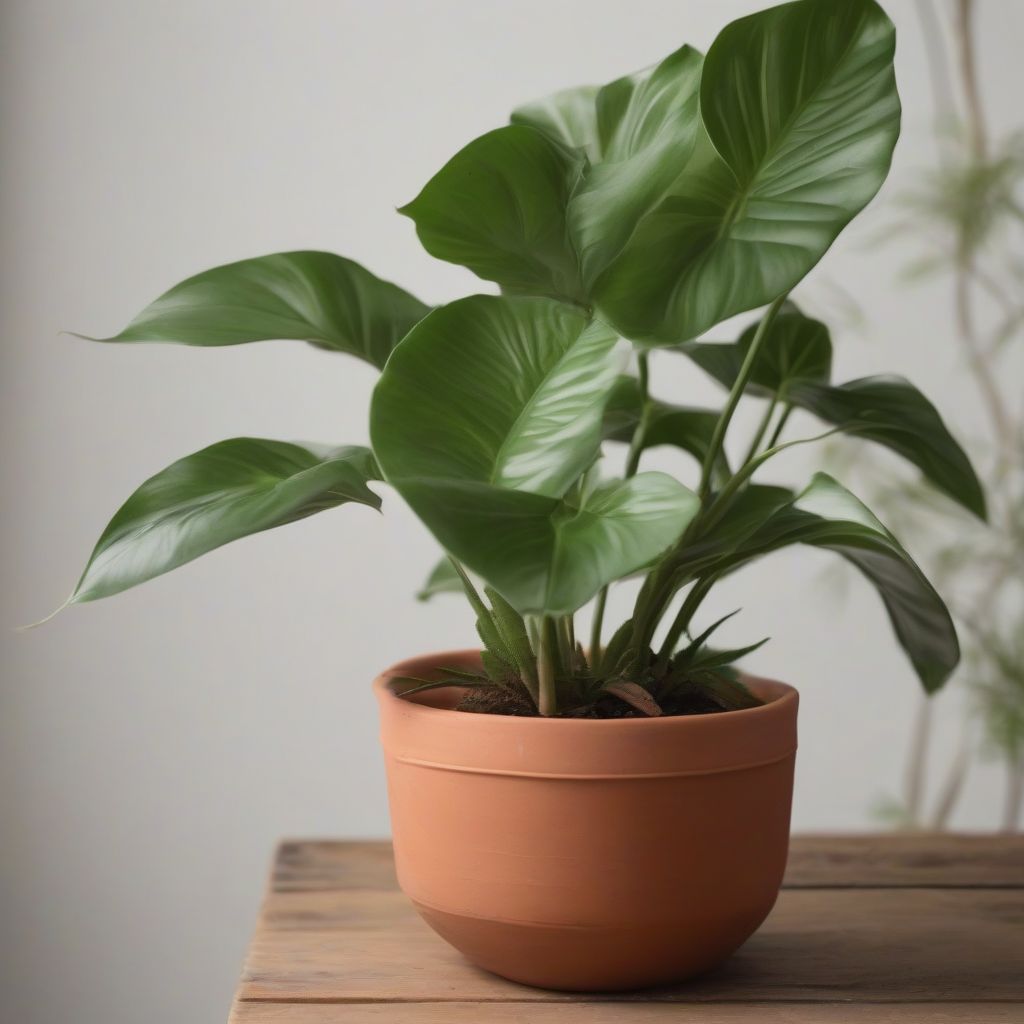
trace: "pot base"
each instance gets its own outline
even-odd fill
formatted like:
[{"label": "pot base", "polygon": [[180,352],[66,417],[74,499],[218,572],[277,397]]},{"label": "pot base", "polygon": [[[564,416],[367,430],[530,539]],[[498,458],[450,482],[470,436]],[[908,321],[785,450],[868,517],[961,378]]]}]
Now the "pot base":
[{"label": "pot base", "polygon": [[514,982],[543,989],[578,992],[619,992],[676,984],[708,971],[729,957],[759,927],[771,909],[771,904],[729,921],[717,916],[682,934],[677,924],[631,928],[580,927],[496,921],[438,910],[412,900],[417,911],[427,924],[475,965]]}]

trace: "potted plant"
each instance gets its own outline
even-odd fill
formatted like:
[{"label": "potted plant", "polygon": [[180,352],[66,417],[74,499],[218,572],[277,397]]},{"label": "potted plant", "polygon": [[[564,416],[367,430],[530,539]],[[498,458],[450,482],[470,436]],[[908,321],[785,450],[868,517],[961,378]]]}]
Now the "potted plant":
[{"label": "potted plant", "polygon": [[[788,296],[884,181],[899,128],[892,24],[873,0],[801,0],[730,23],[704,56],[685,45],[653,68],[597,88],[572,89],[514,111],[510,123],[468,143],[404,209],[431,255],[466,266],[502,290],[433,308],[347,259],[324,252],[289,252],[221,266],[180,283],[107,342],[167,341],[207,347],[286,337],[365,359],[383,370],[372,400],[370,449],[233,438],[188,456],[144,482],[107,525],[68,604],[121,592],[232,540],[350,502],[380,507],[373,481],[391,484],[432,532],[445,554],[425,590],[464,590],[484,649],[428,655],[400,663],[378,679],[399,881],[431,925],[478,964],[521,982],[568,989],[618,989],[678,980],[718,963],[753,932],[774,904],[785,864],[796,735],[797,693],[789,686],[741,674],[734,664],[760,644],[721,651],[698,611],[714,583],[756,558],[797,542],[835,551],[859,568],[883,599],[898,637],[926,691],[940,687],[958,660],[957,637],[943,602],[893,535],[839,482],[821,472],[799,490],[764,483],[760,472],[782,449],[816,439],[784,437],[792,409],[809,410],[830,433],[851,432],[895,451],[977,516],[986,512],[973,468],[929,401],[906,380],[886,376],[832,384],[830,332],[803,314]],[[728,393],[721,410],[671,404],[651,394],[651,352],[675,352],[707,371]],[[671,444],[695,457],[692,482],[639,469],[645,450]],[[643,578],[630,619],[604,631],[606,588],[632,576]],[[738,403],[763,401],[760,427],[731,458],[726,443]],[[735,342],[696,340],[727,318],[766,306]],[[629,445],[622,477],[602,476],[603,443]],[[574,613],[595,602],[588,644],[576,635]]]}]

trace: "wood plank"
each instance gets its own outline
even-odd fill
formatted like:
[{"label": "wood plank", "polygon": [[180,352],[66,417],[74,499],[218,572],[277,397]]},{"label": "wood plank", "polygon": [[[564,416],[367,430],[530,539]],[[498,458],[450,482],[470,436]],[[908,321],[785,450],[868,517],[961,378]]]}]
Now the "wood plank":
[{"label": "wood plank", "polygon": [[842,836],[802,835],[793,836],[784,886],[791,887],[894,886],[1024,888],[1024,835],[980,835],[929,833]]},{"label": "wood plank", "polygon": [[[694,983],[635,996],[638,1001],[673,1003],[782,1002],[921,1002],[1024,1001],[1024,889],[789,889],[761,930],[729,963]],[[252,945],[239,993],[240,999],[333,1001],[338,1002],[472,1000],[567,1002],[575,997],[521,987],[473,968],[429,930],[398,891],[351,890],[272,893]]]},{"label": "wood plank", "polygon": [[[1024,887],[1024,836],[958,835],[918,833],[905,835],[831,836],[797,835],[792,840],[785,887],[925,886],[932,887]],[[271,883],[275,891],[342,889],[392,889],[396,887],[389,842],[346,842],[309,840],[284,842],[278,850]]]},{"label": "wood plank", "polygon": [[580,1002],[557,1006],[526,1003],[484,1004],[477,1002],[330,1005],[326,1004],[259,1002],[240,1002],[235,1005],[229,1024],[417,1024],[802,1024],[988,1024],[1021,1024],[1021,1006],[1001,1004],[949,1004],[919,1003],[894,1006],[884,1004],[814,1003],[801,1007],[761,1003],[709,1006]]}]

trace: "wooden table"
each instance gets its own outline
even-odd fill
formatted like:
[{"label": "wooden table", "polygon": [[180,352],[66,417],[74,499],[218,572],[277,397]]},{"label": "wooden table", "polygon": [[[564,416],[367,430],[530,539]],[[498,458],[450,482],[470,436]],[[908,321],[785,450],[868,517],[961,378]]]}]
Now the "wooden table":
[{"label": "wooden table", "polygon": [[421,922],[395,884],[389,843],[286,842],[278,850],[269,887],[230,1018],[233,1024],[634,1024],[798,1024],[802,1022],[954,1022],[966,1024],[1024,1023],[1024,837],[922,836],[797,837],[793,841],[784,890],[766,925],[727,964],[691,984],[644,993],[608,996],[571,995],[534,990],[511,983],[471,967]]}]

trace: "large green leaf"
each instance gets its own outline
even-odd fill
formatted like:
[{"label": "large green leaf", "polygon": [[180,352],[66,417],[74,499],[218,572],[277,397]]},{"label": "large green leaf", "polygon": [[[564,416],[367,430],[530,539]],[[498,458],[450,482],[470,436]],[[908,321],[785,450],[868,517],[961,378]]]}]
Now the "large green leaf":
[{"label": "large green leaf", "polygon": [[168,571],[233,540],[294,521],[349,501],[380,508],[380,499],[367,486],[367,481],[380,478],[373,455],[366,447],[317,447],[253,438],[238,438],[220,442],[179,460],[142,484],[118,511],[101,536],[69,603],[87,601],[115,594]]},{"label": "large green leaf", "polygon": [[589,87],[564,91],[546,100],[520,107],[512,114],[513,123],[533,125],[566,145],[582,148],[589,160],[569,203],[568,220],[570,234],[580,259],[583,281],[589,286],[630,237],[641,217],[661,200],[685,164],[693,148],[699,126],[698,89],[702,59],[696,50],[685,45],[654,67],[616,80],[598,90]]},{"label": "large green leaf", "polygon": [[399,211],[415,221],[418,236],[428,252],[440,259],[464,265],[481,277],[498,283],[508,292],[563,297],[574,301],[583,299],[576,256],[566,228],[566,207],[585,164],[585,157],[529,125],[511,125],[490,132],[468,144],[431,179],[416,198]]},{"label": "large green leaf", "polygon": [[624,359],[613,333],[573,308],[545,298],[474,296],[437,310],[416,327],[396,350],[376,388],[371,411],[371,434],[383,471],[445,549],[495,588],[521,613],[568,613],[583,604],[609,581],[636,570],[664,551],[678,536],[697,507],[695,495],[662,474],[645,474],[624,482],[592,486],[587,471],[599,453],[603,410]]},{"label": "large green leaf", "polygon": [[427,601],[438,594],[455,592],[462,593],[464,589],[463,584],[450,558],[444,556],[435,564],[423,585],[416,595],[417,599],[421,601]]},{"label": "large green leaf", "polygon": [[[828,383],[831,360],[831,342],[827,328],[818,321],[805,317],[792,304],[777,317],[764,340],[750,378],[749,390],[764,395],[775,395],[837,427],[854,430],[857,437],[888,447],[919,469],[928,481],[983,519],[986,514],[985,494],[968,457],[950,433],[933,404],[909,382],[897,376],[866,377],[837,386]],[[733,344],[689,342],[678,347],[726,388],[731,388],[757,328],[751,327]]]},{"label": "large green leaf", "polygon": [[[643,439],[642,449],[666,445],[680,448],[692,455],[702,464],[708,450],[720,414],[717,410],[674,405],[657,399],[649,398],[650,407]],[[605,409],[603,432],[605,439],[630,444],[639,423],[643,405],[638,381],[633,377],[621,376],[616,383]],[[719,469],[728,475],[728,465],[723,451],[718,460]]]},{"label": "large green leaf", "polygon": [[599,450],[603,409],[624,360],[614,333],[574,308],[547,298],[472,296],[435,310],[411,332],[395,352],[375,390],[371,414],[372,442],[387,478],[402,490],[402,480],[413,478],[474,481],[559,498],[593,461]]},{"label": "large green leaf", "polygon": [[730,316],[764,304],[790,289],[814,266],[849,220],[872,198],[886,176],[899,129],[900,108],[893,71],[894,29],[874,0],[800,0],[735,21],[720,33],[706,56],[700,84],[700,105],[703,127],[687,167],[673,183],[666,197],[640,222],[622,252],[599,277],[593,294],[603,314],[627,337],[654,345],[689,340]]},{"label": "large green leaf", "polygon": [[119,335],[95,340],[110,342],[168,342],[207,347],[227,346],[256,341],[279,339],[303,340],[321,348],[349,353],[380,367],[407,331],[429,311],[429,307],[394,284],[381,280],[355,262],[327,252],[301,251],[270,255],[220,266],[194,276],[170,289],[147,307]]},{"label": "large green leaf", "polygon": [[817,473],[808,487],[790,502],[776,509],[758,529],[744,537],[731,553],[724,556],[718,568],[724,572],[779,548],[798,543],[834,550],[858,568],[879,592],[891,619],[897,638],[909,657],[924,687],[930,692],[940,688],[958,663],[959,649],[955,628],[943,601],[901,545],[858,499],[827,474]]},{"label": "large green leaf", "polygon": [[489,583],[522,614],[569,614],[585,604],[605,585],[642,568],[664,553],[678,538],[698,508],[698,498],[665,473],[642,473],[626,481],[610,481],[582,494],[575,493],[562,499],[465,480],[413,479],[394,481],[400,492],[445,548]]}]

